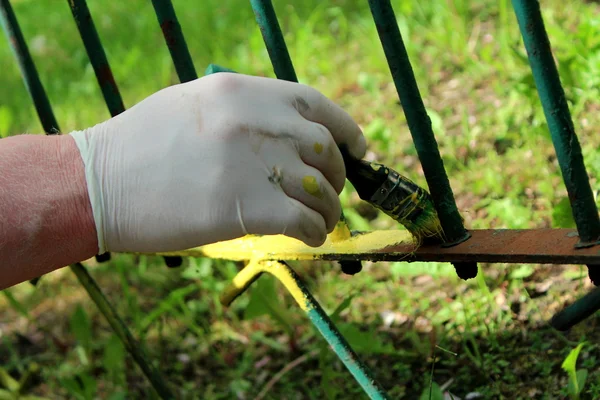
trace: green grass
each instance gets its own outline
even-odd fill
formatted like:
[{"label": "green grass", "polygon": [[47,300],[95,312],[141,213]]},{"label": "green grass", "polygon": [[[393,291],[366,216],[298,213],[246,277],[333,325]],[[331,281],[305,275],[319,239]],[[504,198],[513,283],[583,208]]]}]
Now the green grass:
[{"label": "green grass", "polygon": [[[570,375],[560,367],[576,344],[586,341],[574,368],[589,370],[580,398],[600,398],[598,316],[593,317],[564,336],[554,331],[545,323],[554,313],[590,288],[585,269],[575,266],[482,265],[478,280],[459,281],[450,265],[439,263],[366,263],[363,272],[353,277],[342,276],[338,266],[325,263],[294,263],[295,268],[327,311],[332,312],[351,295],[337,319],[340,329],[393,398],[416,398],[429,387],[434,353],[434,381],[462,399],[470,392],[481,392],[485,398],[565,398]],[[459,208],[468,228],[530,228],[571,226],[566,193],[509,0],[393,1],[424,101],[428,109]],[[338,399],[366,397],[278,283],[264,277],[229,308],[222,307],[217,298],[241,265],[202,259],[187,259],[181,269],[167,269],[160,258],[123,255],[90,269],[135,334],[145,345],[181,399],[254,399],[272,377],[296,359],[302,362],[275,382],[265,399]],[[35,290],[26,283],[6,291],[0,302],[0,364],[16,378],[35,362],[41,368],[28,392],[50,398],[155,398],[151,389],[68,269],[46,276]],[[343,106],[363,127],[372,154],[424,186],[424,179],[366,1],[341,0],[334,2],[305,1],[274,3],[300,80],[317,88]],[[108,114],[66,2],[12,1],[63,132],[78,129],[106,120]],[[546,0],[543,11],[594,191],[600,187],[600,140],[595,129],[600,122],[600,30],[598,3]],[[178,81],[149,1],[134,0],[126,2],[90,2],[90,8],[127,107],[161,88]],[[247,74],[274,76],[248,1],[238,0],[174,1],[198,73],[213,62]],[[0,136],[42,131],[5,39],[0,42]],[[395,223],[362,203],[349,185],[341,196],[353,228],[387,229]]]}]

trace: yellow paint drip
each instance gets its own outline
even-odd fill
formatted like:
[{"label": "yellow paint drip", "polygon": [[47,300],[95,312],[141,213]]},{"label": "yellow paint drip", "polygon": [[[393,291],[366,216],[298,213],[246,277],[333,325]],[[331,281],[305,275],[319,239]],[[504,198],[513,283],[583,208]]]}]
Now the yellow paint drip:
[{"label": "yellow paint drip", "polygon": [[316,142],[314,145],[314,150],[317,154],[321,154],[323,150],[323,145],[320,143]]},{"label": "yellow paint drip", "polygon": [[344,225],[346,231],[338,226],[340,236],[329,235],[323,245],[319,247],[311,247],[299,240],[283,235],[267,235],[263,236],[249,235],[237,239],[219,242],[182,251],[153,253],[144,253],[159,255],[203,257],[236,261],[249,261],[246,267],[240,271],[226,288],[221,297],[221,303],[226,306],[230,304],[241,294],[264,272],[270,273],[280,281],[292,295],[300,307],[305,311],[310,311],[312,304],[302,291],[293,275],[293,271],[285,264],[279,261],[286,260],[315,260],[322,259],[324,255],[339,254],[358,254],[374,252],[390,246],[401,244],[414,244],[412,235],[407,230],[384,230],[368,232],[351,237],[348,228]]},{"label": "yellow paint drip", "polygon": [[323,255],[338,254],[359,254],[373,252],[391,246],[402,244],[415,244],[412,235],[407,230],[380,230],[357,235],[344,240],[334,241],[329,235],[324,244],[319,247],[311,247],[299,240],[283,235],[270,235],[260,236],[250,235],[237,239],[219,242],[199,247],[181,251],[152,253],[158,255],[172,255],[215,258],[235,261],[262,260],[314,260],[321,259]]},{"label": "yellow paint drip", "polygon": [[347,224],[343,221],[338,221],[334,229],[330,234],[329,236],[332,242],[335,242],[349,239],[351,237],[351,233],[349,228]]},{"label": "yellow paint drip", "polygon": [[221,296],[220,301],[224,306],[228,306],[256,280],[263,272],[267,272],[277,278],[286,288],[294,298],[302,310],[308,311],[312,308],[310,302],[304,295],[295,278],[294,279],[292,270],[284,263],[277,261],[258,261],[254,260],[247,264],[233,279]]},{"label": "yellow paint drip", "polygon": [[251,261],[240,271],[236,275],[231,282],[225,289],[221,295],[220,301],[224,306],[228,306],[242,293],[249,287],[251,283],[258,278],[263,271],[262,265],[257,261]]},{"label": "yellow paint drip", "polygon": [[286,288],[294,298],[303,311],[308,311],[312,308],[310,303],[303,293],[301,289],[292,275],[291,269],[286,265],[277,261],[265,261],[261,263],[265,272],[268,272],[277,278]]},{"label": "yellow paint drip", "polygon": [[305,191],[311,195],[321,199],[323,198],[323,194],[320,189],[320,187],[316,179],[316,177],[307,175],[303,177],[303,187]]}]

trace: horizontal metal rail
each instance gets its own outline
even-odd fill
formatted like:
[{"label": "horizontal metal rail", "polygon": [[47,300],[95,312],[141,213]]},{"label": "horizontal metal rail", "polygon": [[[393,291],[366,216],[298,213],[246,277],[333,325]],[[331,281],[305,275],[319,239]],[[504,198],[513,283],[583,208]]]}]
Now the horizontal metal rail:
[{"label": "horizontal metal rail", "polygon": [[600,248],[574,248],[579,238],[575,229],[531,229],[519,230],[485,229],[471,231],[472,238],[451,248],[440,245],[423,245],[417,248],[408,232],[403,230],[389,230],[366,232],[345,240],[335,241],[329,239],[320,247],[310,247],[295,239],[279,235],[267,236],[248,236],[238,239],[220,242],[182,251],[173,252],[149,253],[159,255],[174,255],[198,257],[206,257],[239,261],[250,260],[355,260],[384,261],[426,261],[449,262],[474,261],[488,263],[588,264],[600,264]]}]

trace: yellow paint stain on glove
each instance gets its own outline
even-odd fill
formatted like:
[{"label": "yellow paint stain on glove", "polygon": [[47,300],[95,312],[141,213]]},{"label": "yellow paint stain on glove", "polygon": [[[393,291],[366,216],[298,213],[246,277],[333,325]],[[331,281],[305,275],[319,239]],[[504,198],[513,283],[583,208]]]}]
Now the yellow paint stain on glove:
[{"label": "yellow paint stain on glove", "polygon": [[323,193],[322,193],[319,185],[315,177],[307,175],[303,177],[303,181],[302,182],[304,190],[311,195],[321,199],[323,198]]},{"label": "yellow paint stain on glove", "polygon": [[320,143],[316,142],[314,145],[314,150],[317,154],[321,154],[323,150],[323,145]]}]

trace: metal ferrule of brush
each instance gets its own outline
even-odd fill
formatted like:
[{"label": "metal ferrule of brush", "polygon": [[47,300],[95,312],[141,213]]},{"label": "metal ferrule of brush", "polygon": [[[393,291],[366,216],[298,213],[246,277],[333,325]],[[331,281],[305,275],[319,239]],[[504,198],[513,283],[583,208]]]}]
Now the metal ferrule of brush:
[{"label": "metal ferrule of brush", "polygon": [[422,191],[417,185],[403,178],[400,174],[388,168],[388,173],[386,181],[382,184],[372,196],[370,202],[388,215],[397,220],[405,220],[414,222],[424,209],[418,206],[411,200],[415,197],[413,195]]}]

